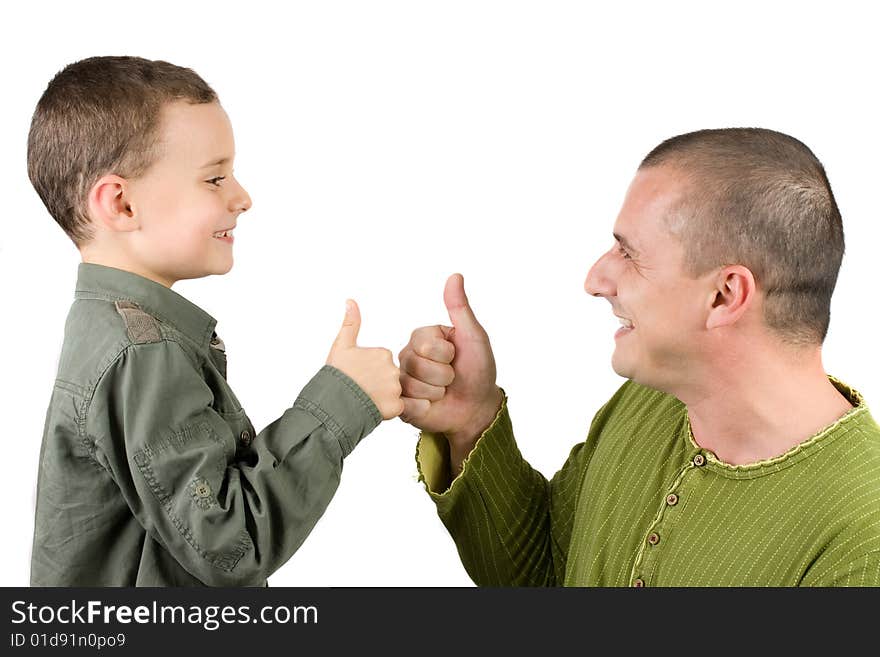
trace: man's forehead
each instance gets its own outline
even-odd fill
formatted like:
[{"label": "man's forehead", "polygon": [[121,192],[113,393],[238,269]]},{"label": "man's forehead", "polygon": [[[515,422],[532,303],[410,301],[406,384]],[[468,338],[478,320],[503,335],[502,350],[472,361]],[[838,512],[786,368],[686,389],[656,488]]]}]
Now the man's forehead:
[{"label": "man's forehead", "polygon": [[652,243],[667,236],[668,231],[663,229],[665,220],[684,195],[684,182],[681,175],[676,171],[665,167],[653,167],[639,170],[628,188],[623,204],[617,218],[613,231],[614,237],[622,244],[635,251],[642,252],[649,250]]}]

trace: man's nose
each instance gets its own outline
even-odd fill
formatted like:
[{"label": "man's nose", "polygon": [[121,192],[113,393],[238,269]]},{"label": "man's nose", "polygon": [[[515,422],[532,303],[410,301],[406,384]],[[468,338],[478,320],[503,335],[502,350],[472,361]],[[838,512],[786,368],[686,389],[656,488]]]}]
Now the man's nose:
[{"label": "man's nose", "polygon": [[593,265],[590,269],[584,283],[584,288],[587,293],[593,296],[598,296],[607,297],[616,295],[616,285],[611,275],[608,259],[610,255],[610,251],[602,255]]}]

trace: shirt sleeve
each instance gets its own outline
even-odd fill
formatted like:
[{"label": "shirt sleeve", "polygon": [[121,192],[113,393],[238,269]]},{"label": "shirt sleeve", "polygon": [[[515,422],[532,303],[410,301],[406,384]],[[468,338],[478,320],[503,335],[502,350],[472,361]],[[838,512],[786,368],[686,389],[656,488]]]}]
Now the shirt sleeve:
[{"label": "shirt sleeve", "polygon": [[832,568],[825,571],[821,576],[815,577],[807,576],[801,586],[822,587],[880,587],[880,551],[872,551],[847,562],[837,564]]},{"label": "shirt sleeve", "polygon": [[588,440],[575,446],[564,465],[549,481],[526,462],[515,441],[505,394],[497,417],[481,436],[463,464],[462,471],[447,488],[445,484],[449,477],[449,449],[443,435],[422,432],[418,443],[416,457],[420,478],[437,507],[438,514],[455,542],[465,569],[476,584],[483,586],[562,586],[564,579],[566,559],[581,481],[595,441]]},{"label": "shirt sleeve", "polygon": [[167,340],[129,346],[109,367],[98,384],[86,416],[86,436],[95,443],[95,459],[109,471],[138,521],[188,571],[205,584],[224,586],[260,585],[297,550],[323,513],[339,484],[343,458],[382,420],[377,407],[361,388],[341,371],[326,365],[312,378],[289,409],[257,435],[247,451],[240,450],[227,413],[220,414],[212,405],[214,394],[180,344]]}]

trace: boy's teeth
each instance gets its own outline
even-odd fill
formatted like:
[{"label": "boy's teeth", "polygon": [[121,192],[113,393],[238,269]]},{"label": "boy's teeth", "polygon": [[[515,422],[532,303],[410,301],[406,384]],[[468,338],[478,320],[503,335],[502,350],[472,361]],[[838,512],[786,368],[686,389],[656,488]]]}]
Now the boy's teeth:
[{"label": "boy's teeth", "polygon": [[633,326],[632,322],[630,320],[622,318],[618,318],[621,325],[627,328],[632,328]]}]

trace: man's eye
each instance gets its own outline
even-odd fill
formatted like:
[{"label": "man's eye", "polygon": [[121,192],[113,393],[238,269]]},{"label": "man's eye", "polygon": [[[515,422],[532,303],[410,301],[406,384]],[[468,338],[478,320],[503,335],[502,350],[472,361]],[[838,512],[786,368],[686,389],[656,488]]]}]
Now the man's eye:
[{"label": "man's eye", "polygon": [[212,185],[219,187],[220,185],[220,181],[224,180],[226,176],[218,176],[213,178],[206,181],[207,182]]},{"label": "man's eye", "polygon": [[623,247],[619,247],[619,252],[623,258],[623,259],[627,260],[631,259],[630,255],[628,253]]}]

